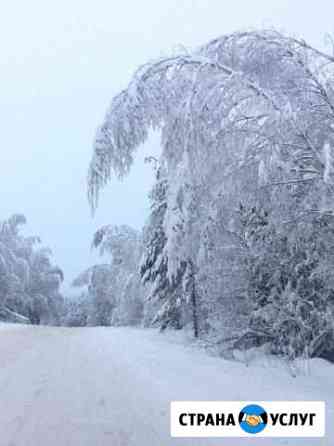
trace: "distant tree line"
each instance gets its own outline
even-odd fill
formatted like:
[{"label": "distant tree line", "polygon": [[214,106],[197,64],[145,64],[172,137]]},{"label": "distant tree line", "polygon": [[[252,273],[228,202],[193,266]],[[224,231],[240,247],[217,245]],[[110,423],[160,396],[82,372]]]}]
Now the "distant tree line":
[{"label": "distant tree line", "polygon": [[60,285],[64,278],[62,270],[52,263],[50,249],[41,246],[41,239],[36,236],[26,236],[22,234],[21,227],[27,222],[22,214],[16,214],[5,220],[0,221],[0,320],[38,324],[60,324],[63,318],[64,300],[60,292]]}]

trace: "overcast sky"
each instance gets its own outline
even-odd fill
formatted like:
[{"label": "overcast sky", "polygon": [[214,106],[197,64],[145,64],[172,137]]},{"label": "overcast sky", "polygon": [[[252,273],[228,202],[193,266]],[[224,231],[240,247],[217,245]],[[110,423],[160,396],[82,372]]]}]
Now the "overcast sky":
[{"label": "overcast sky", "polygon": [[104,192],[96,217],[92,220],[86,197],[86,173],[92,150],[92,143],[96,127],[102,119],[112,96],[127,85],[134,70],[142,63],[168,53],[181,45],[190,48],[203,43],[219,35],[237,30],[258,27],[272,27],[303,38],[320,47],[324,47],[326,33],[334,34],[334,0],[139,0],[28,0],[13,0],[2,3],[0,19],[0,120],[1,124],[0,203],[0,220],[14,213],[24,213],[29,221],[28,231],[41,235],[44,243],[52,248],[56,262],[63,268],[67,279],[65,289],[76,274],[94,261],[89,251],[90,242],[95,229],[101,225],[126,223],[141,228],[148,214],[147,194],[152,183],[150,168],[142,162],[145,154],[158,150],[158,140],[147,142],[130,176],[120,184],[115,181]]}]

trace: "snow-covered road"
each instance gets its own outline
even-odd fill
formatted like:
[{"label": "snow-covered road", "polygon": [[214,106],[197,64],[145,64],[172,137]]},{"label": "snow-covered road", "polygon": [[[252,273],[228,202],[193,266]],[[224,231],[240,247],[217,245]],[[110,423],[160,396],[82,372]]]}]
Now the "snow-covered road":
[{"label": "snow-covered road", "polygon": [[[137,446],[206,445],[216,444],[222,446],[253,445],[334,446],[333,420],[334,416],[334,367],[321,362],[309,376],[292,377],[282,368],[258,366],[247,367],[243,364],[211,357],[193,347],[184,345],[151,330],[116,328],[80,328],[76,329],[14,326],[6,325],[0,331],[0,446]],[[210,439],[172,439],[169,435],[169,405],[171,400],[229,400],[314,399],[327,401],[327,435],[325,439]]]}]

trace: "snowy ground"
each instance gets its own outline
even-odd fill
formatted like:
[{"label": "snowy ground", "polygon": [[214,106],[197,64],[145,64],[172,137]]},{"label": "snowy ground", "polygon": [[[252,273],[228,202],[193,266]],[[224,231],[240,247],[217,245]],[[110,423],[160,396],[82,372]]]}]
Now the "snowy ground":
[{"label": "snowy ground", "polygon": [[[186,345],[176,336],[159,334],[151,330],[116,328],[91,328],[73,329],[37,327],[0,324],[0,446],[161,446],[176,445],[265,446],[280,445],[307,446],[334,445],[334,367],[322,361],[312,361],[310,375],[293,378],[286,367],[267,362],[247,367],[241,363],[228,361],[208,356],[194,346]],[[172,439],[169,435],[169,404],[171,400],[269,400],[274,399],[327,400],[327,435],[325,439]]]}]

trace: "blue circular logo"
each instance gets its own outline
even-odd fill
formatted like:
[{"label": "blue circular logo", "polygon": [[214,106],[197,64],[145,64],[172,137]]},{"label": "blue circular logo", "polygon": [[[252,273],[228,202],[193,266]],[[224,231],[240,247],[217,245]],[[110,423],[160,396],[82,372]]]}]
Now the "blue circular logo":
[{"label": "blue circular logo", "polygon": [[264,430],[267,424],[268,420],[268,416],[265,410],[261,406],[254,404],[248,405],[241,410],[239,416],[238,420],[241,428],[246,432],[252,434],[256,434]]}]

